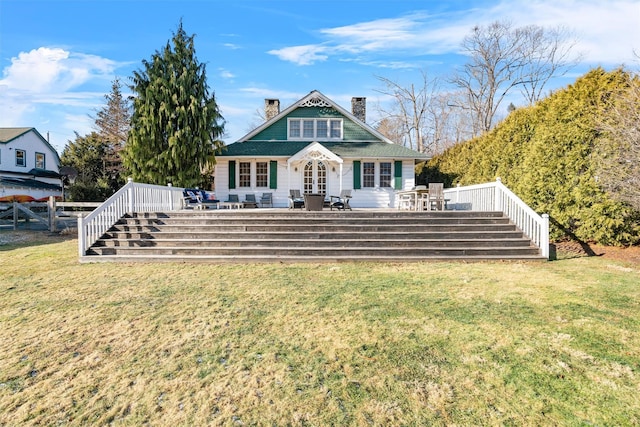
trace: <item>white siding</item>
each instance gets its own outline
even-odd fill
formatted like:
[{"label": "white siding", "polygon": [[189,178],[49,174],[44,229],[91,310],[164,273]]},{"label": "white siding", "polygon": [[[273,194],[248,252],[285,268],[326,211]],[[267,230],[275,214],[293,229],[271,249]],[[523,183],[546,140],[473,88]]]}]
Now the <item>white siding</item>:
[{"label": "white siding", "polygon": [[[236,188],[230,190],[228,185],[229,159],[219,159],[215,169],[215,193],[217,198],[223,201],[228,200],[228,194],[238,194],[240,201],[245,199],[246,194],[253,193],[258,200],[263,193],[268,192],[273,193],[273,201],[274,207],[288,207],[289,201],[289,189],[303,190],[302,171],[299,166],[296,172],[293,166],[287,169],[287,161],[282,159],[278,160],[278,166],[277,189],[255,187],[255,163],[272,159],[236,159]],[[395,207],[395,189],[390,187],[384,188],[377,187],[379,180],[376,173],[376,187],[370,188],[353,189],[353,162],[348,160],[343,163],[341,176],[339,163],[329,163],[327,169],[327,196],[340,195],[340,189],[352,189],[352,198],[350,203],[352,207],[361,208],[390,208]],[[252,162],[252,186],[248,188],[238,188],[239,180],[238,175],[239,169],[238,162]],[[414,160],[403,160],[402,181],[403,189],[410,189],[415,185],[414,170]],[[376,163],[394,160],[375,159]]]},{"label": "white siding", "polygon": [[[0,144],[0,170],[10,172],[23,173],[27,173],[32,169],[36,167],[35,160],[36,153],[43,153],[45,156],[45,168],[50,171],[59,172],[59,167],[57,154],[52,151],[50,147],[39,138],[35,133],[30,131],[14,139],[7,143]],[[25,158],[26,162],[25,166],[16,166],[16,150],[21,150],[25,151]]]}]

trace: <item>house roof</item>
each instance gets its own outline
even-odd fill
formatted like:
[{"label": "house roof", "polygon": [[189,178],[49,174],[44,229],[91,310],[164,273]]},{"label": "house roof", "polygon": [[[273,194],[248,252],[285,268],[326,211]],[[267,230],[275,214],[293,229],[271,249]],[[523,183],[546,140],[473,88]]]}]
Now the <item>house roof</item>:
[{"label": "house roof", "polygon": [[329,106],[334,109],[354,123],[359,126],[379,140],[390,144],[394,143],[372,127],[363,122],[357,118],[351,113],[337,104],[317,90],[313,90],[308,95],[297,101],[287,108],[249,133],[238,140],[238,142],[247,141],[259,134],[260,132],[269,127],[293,111],[306,104],[313,103],[319,103],[325,106]]},{"label": "house roof", "polygon": [[[402,146],[385,142],[329,142],[319,141],[318,143],[337,155],[343,158],[393,158],[428,159],[428,156]],[[310,144],[308,141],[247,141],[243,142],[236,142],[225,147],[216,157],[289,157],[294,155]]]},{"label": "house roof", "polygon": [[60,191],[62,186],[58,185],[44,182],[33,179],[29,179],[13,177],[6,177],[2,176],[4,177],[0,177],[0,185],[10,187],[20,187],[36,189],[42,189]]},{"label": "house roof", "polygon": [[[221,153],[216,157],[291,157],[313,143],[318,143],[339,157],[359,159],[364,158],[428,159],[429,156],[394,143],[372,127],[365,123],[315,89],[304,97],[235,142],[224,147]],[[265,131],[269,128],[273,129],[278,127],[280,122],[297,109],[311,106],[333,109],[351,123],[351,129],[360,129],[360,132],[350,132],[351,138],[340,140],[321,140],[317,141],[303,140],[289,140],[281,135],[269,140],[275,134]]]},{"label": "house roof", "polygon": [[51,151],[57,158],[59,163],[59,156],[56,150],[50,144],[35,128],[31,127],[16,127],[14,128],[0,128],[0,143],[8,143],[25,134],[29,132],[33,132]]}]

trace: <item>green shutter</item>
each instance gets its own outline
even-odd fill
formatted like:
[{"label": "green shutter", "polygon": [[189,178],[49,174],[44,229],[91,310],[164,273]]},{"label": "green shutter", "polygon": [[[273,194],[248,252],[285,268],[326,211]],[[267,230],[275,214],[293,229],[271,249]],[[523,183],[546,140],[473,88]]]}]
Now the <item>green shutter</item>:
[{"label": "green shutter", "polygon": [[402,161],[395,161],[394,164],[394,187],[397,191],[402,189]]},{"label": "green shutter", "polygon": [[353,189],[360,189],[361,187],[361,161],[354,161],[353,164]]},{"label": "green shutter", "polygon": [[229,189],[235,189],[236,187],[236,161],[231,160],[230,162],[229,160]]},{"label": "green shutter", "polygon": [[277,161],[270,161],[269,185],[270,190],[271,189],[277,189]]}]

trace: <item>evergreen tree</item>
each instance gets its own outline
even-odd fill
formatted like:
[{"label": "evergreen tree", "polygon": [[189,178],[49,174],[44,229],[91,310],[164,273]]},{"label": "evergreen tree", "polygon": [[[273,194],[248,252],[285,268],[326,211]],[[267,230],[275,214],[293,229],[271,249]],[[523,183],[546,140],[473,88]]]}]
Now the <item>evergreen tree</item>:
[{"label": "evergreen tree", "polygon": [[[637,106],[631,106],[619,96],[628,93],[630,77],[623,69],[607,72],[599,68],[591,71],[568,87],[531,106],[517,109],[495,128],[479,137],[453,147],[430,161],[417,172],[427,175],[435,170],[450,183],[473,184],[491,181],[498,177],[536,211],[549,213],[552,222],[551,237],[558,239],[564,237],[607,244],[627,245],[640,243],[640,213],[628,199],[624,202],[617,201],[607,184],[608,180],[603,170],[612,151],[619,152],[622,147],[625,155],[629,155],[631,145],[623,140],[621,133],[628,134],[631,124],[611,116],[615,106],[622,104],[634,111],[638,110]],[[622,173],[615,181],[618,187],[639,174],[618,166],[615,172]],[[636,162],[632,159],[623,158],[625,166],[633,167]],[[604,131],[602,123],[607,123],[611,126]],[[621,163],[619,157],[613,156],[612,161]]]},{"label": "evergreen tree", "polygon": [[112,90],[110,94],[105,95],[106,103],[97,113],[95,120],[95,127],[98,134],[104,141],[106,146],[105,155],[105,171],[109,178],[110,185],[115,192],[125,181],[123,164],[122,163],[121,152],[125,145],[130,127],[131,113],[130,105],[127,99],[123,97],[121,91],[122,85],[118,77],[112,83]]},{"label": "evergreen tree", "polygon": [[95,132],[90,134],[85,136],[80,136],[77,132],[75,141],[70,141],[65,147],[61,156],[61,165],[74,167],[79,173],[74,184],[70,187],[68,196],[71,201],[105,201],[113,192],[109,185],[108,175],[106,171],[107,147],[102,137]]},{"label": "evergreen tree", "polygon": [[186,34],[180,21],[178,30],[162,51],[156,51],[150,61],[143,60],[143,69],[134,72],[132,90],[134,94],[131,128],[123,154],[124,162],[133,179],[137,181],[164,185],[168,183],[185,187],[201,185],[208,180],[202,176],[215,162],[215,154],[224,144],[218,139],[223,133],[224,121],[219,111],[214,94],[210,95],[206,80],[205,65],[198,62],[195,54],[194,37]]}]

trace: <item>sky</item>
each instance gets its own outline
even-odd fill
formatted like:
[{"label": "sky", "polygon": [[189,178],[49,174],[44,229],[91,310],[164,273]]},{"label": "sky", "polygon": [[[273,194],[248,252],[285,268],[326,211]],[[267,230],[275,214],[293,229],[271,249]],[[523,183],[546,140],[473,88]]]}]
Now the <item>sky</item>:
[{"label": "sky", "polygon": [[575,43],[572,50],[581,61],[568,74],[549,83],[548,90],[563,87],[596,66],[610,70],[622,65],[638,71],[640,50],[640,0],[411,0],[108,0],[0,0],[0,127],[35,127],[61,153],[68,141],[92,132],[95,114],[102,107],[116,77],[122,81],[124,95],[129,95],[130,76],[172,39],[181,19],[186,33],[195,36],[196,58],[206,65],[207,81],[225,120],[225,144],[238,140],[261,122],[259,115],[266,98],[280,99],[282,110],[316,89],[349,111],[352,97],[367,97],[367,121],[374,126],[387,102],[380,76],[405,86],[422,83],[422,72],[433,78],[445,78],[466,62],[459,45],[473,27],[503,20],[515,26],[536,25],[547,28],[563,27],[572,33]]}]

